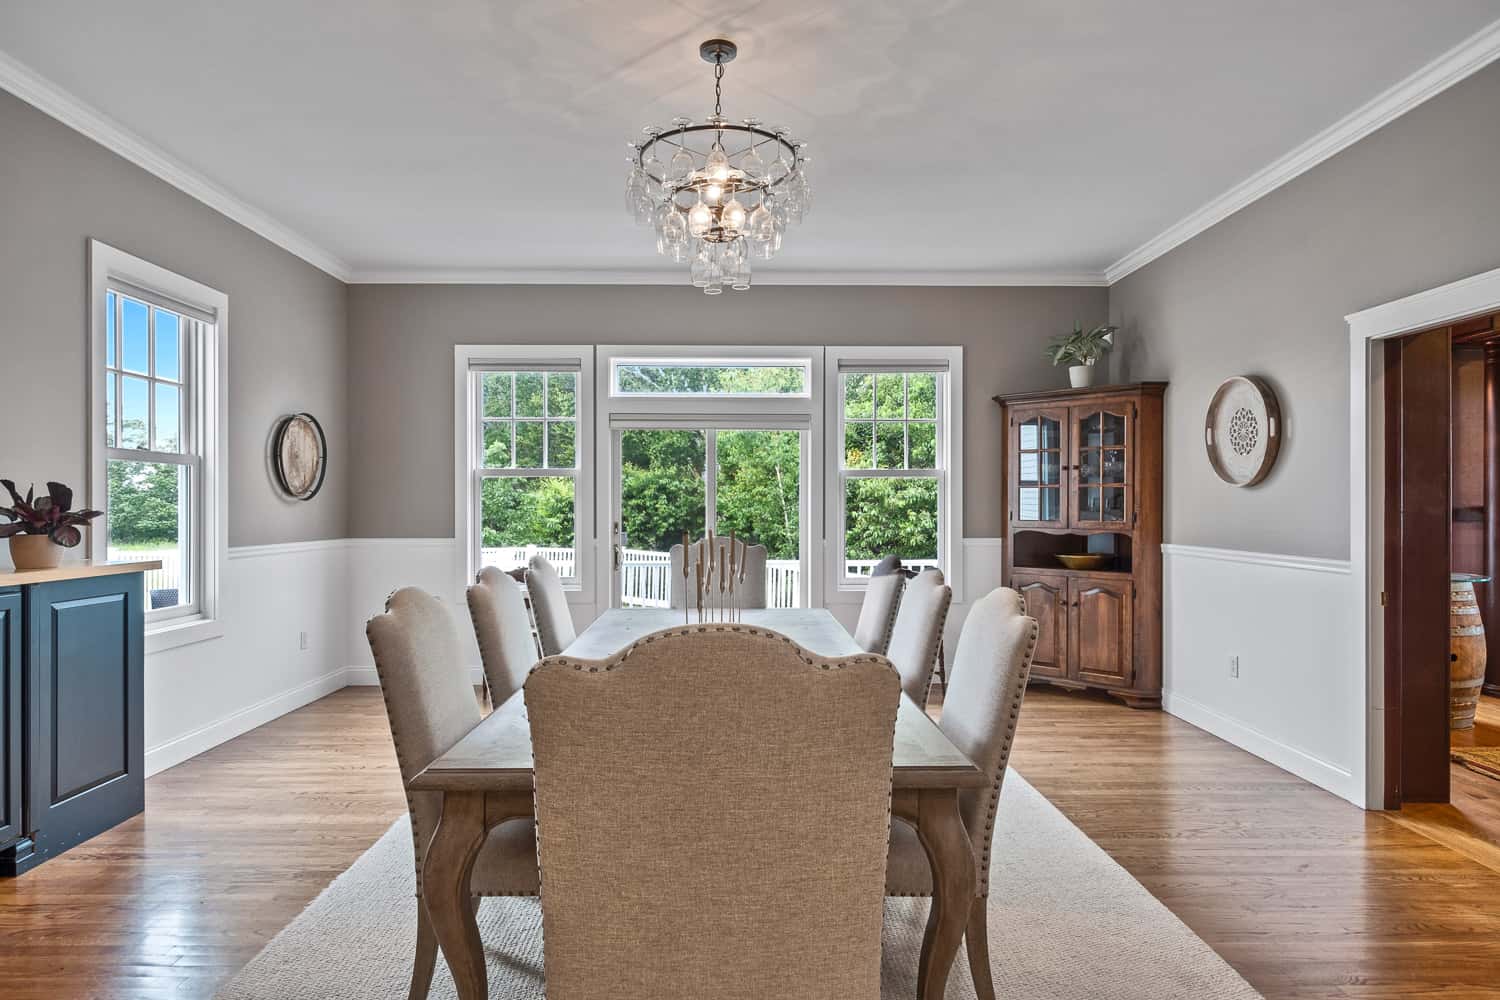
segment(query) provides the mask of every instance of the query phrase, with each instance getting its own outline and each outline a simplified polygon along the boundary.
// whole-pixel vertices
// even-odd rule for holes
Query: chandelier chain
[[[724,68],[722,60],[722,55],[716,55],[714,72],[715,80],[715,118],[722,117],[722,86],[721,82],[724,74]]]

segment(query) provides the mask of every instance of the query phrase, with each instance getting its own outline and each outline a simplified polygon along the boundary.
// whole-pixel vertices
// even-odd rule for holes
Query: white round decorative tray
[[[1269,474],[1278,454],[1281,437],[1281,419],[1279,405],[1274,392],[1264,380],[1253,376],[1232,376],[1219,385],[1208,408],[1205,424],[1205,439],[1209,462],[1218,476],[1231,485],[1247,487],[1260,483]]]

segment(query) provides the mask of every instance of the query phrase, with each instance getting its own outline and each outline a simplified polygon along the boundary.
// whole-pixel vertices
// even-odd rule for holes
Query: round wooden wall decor
[[[1206,447],[1210,464],[1220,478],[1233,486],[1248,487],[1260,483],[1270,472],[1278,454],[1281,435],[1281,416],[1275,393],[1265,381],[1253,376],[1232,376],[1219,385],[1208,408],[1205,424]]]
[[[319,422],[309,413],[297,413],[282,418],[277,426],[273,437],[272,458],[277,484],[289,498],[305,501],[310,500],[321,490],[326,473],[327,451],[326,438]]]

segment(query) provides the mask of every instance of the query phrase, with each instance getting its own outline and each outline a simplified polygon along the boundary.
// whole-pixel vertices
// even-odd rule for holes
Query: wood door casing
[[[1038,638],[1031,671],[1034,677],[1063,678],[1068,676],[1067,638],[1068,634],[1068,582],[1066,576],[1018,570],[1013,571],[1012,587],[1020,593],[1025,601],[1026,613],[1038,622]]]
[[[1071,487],[1069,473],[1070,453],[1068,443],[1069,409],[1059,406],[1017,408],[1012,414],[1008,435],[1008,455],[1009,509],[1012,522],[1025,527],[1065,527],[1069,520]],[[1054,454],[1056,459],[1055,488],[1049,476],[1036,476],[1036,485],[1023,485],[1023,467],[1034,456],[1039,463],[1049,462]],[[1055,448],[1051,439],[1039,441],[1034,448],[1022,432],[1028,421],[1052,421],[1056,426]],[[1035,490],[1038,497],[1056,497],[1056,511],[1038,511],[1036,502],[1022,491]],[[1044,513],[1055,514],[1048,518]]]
[[[1135,405],[1132,398],[1115,397],[1070,407],[1068,423],[1069,460],[1068,491],[1068,525],[1079,528],[1126,530],[1131,525],[1134,506],[1135,449],[1134,445]],[[1119,418],[1121,429],[1117,444],[1092,444],[1085,432],[1085,421],[1097,415],[1102,420],[1106,417]],[[1122,457],[1122,471],[1117,475],[1101,475],[1095,484],[1085,483],[1085,465],[1095,456],[1102,472],[1105,455],[1115,453]],[[1086,517],[1088,510],[1082,495],[1087,490],[1097,490],[1101,499],[1098,509],[1100,516],[1096,519]],[[1120,517],[1105,517],[1110,506],[1104,499],[1106,495],[1118,493]]]
[[[1069,662],[1076,678],[1089,683],[1127,687],[1133,682],[1133,585],[1127,577],[1101,576],[1076,576],[1068,582],[1071,598],[1069,640]]]

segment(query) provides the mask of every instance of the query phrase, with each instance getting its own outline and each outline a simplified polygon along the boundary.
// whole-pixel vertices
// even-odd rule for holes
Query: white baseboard
[[[1161,698],[1164,711],[1309,782],[1357,804],[1362,804],[1364,787],[1358,787],[1350,771],[1273,738],[1235,719],[1229,717],[1189,697],[1165,689]]]
[[[345,668],[346,685],[351,686],[378,686],[379,680],[376,668],[370,665],[352,665]],[[472,684],[478,685],[484,683],[484,675],[482,667],[471,665],[470,670]]]
[[[145,750],[145,773],[147,777],[165,770],[290,712],[313,702],[345,686],[347,669],[338,668],[288,690],[269,697],[199,728]]]

